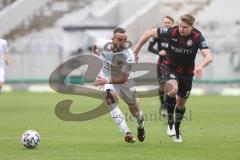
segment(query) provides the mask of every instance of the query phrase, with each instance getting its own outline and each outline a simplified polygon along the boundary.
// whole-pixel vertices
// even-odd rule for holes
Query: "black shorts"
[[[164,73],[163,77],[164,81],[175,80],[178,82],[178,91],[177,95],[180,97],[184,98],[188,98],[190,94],[192,87],[193,75],[187,74],[180,74],[175,72],[173,68],[167,67],[167,71]]]

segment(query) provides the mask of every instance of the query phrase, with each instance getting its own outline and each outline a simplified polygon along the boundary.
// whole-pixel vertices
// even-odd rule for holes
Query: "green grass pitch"
[[[148,98],[142,98],[140,104],[142,109],[145,113],[146,119],[145,125],[146,133],[146,140],[142,143],[128,144],[124,142],[124,137],[112,120],[108,114],[96,119],[84,122],[65,122],[58,119],[54,112],[55,105],[60,101],[67,98],[74,100],[72,112],[82,112],[86,111],[100,103],[100,101],[80,96],[72,96],[57,94],[43,94],[23,93],[7,93],[0,95],[0,160],[96,160],[100,159],[105,160],[128,160],[132,159],[141,160],[151,159],[176,160],[234,160],[240,159],[240,97],[207,96],[197,97],[191,96],[188,102],[186,116],[182,124],[183,143],[179,144],[173,143],[171,138],[166,135],[166,120],[158,117],[159,101],[158,97]],[[41,143],[37,149],[25,149],[21,144],[20,139],[23,132],[29,129],[33,129],[39,132],[41,139]],[[120,105],[123,111],[128,113],[127,122],[136,137],[136,123],[130,119],[127,106],[121,102]]]

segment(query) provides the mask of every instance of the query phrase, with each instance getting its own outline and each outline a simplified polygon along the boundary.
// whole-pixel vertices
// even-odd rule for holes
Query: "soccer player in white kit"
[[[8,53],[8,44],[6,40],[4,39],[0,39],[0,93],[1,95],[1,91],[4,83],[5,78],[4,80],[5,72],[5,64],[7,65],[9,64]]]
[[[133,117],[135,117],[137,123],[138,139],[141,142],[143,142],[145,138],[144,123],[144,117],[143,113],[140,109],[138,103],[135,85],[133,80],[130,75],[132,66],[135,62],[135,58],[133,53],[131,49],[126,47],[127,41],[127,35],[126,31],[122,28],[118,28],[114,29],[112,39],[110,40],[101,39],[97,40],[93,46],[93,53],[99,56],[102,61],[103,61],[103,65],[100,74],[97,79],[95,83],[96,86],[104,86],[104,89],[108,106],[111,111],[111,115],[114,121],[118,126],[125,134],[125,141],[129,143],[134,143],[135,139],[127,125],[124,116],[121,111],[118,105],[119,97],[121,95],[123,99],[128,105],[130,111]]]

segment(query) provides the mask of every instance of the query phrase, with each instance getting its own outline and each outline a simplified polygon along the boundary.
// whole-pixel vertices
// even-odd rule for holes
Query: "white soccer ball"
[[[36,131],[32,130],[29,130],[25,131],[22,135],[21,141],[23,145],[27,148],[31,148],[31,149],[35,148],[39,145],[40,141],[40,136]]]

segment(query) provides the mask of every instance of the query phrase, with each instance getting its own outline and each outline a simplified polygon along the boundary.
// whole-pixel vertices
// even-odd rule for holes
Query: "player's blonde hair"
[[[195,22],[195,18],[190,14],[185,14],[181,16],[180,19],[181,21],[191,26],[193,26],[194,22]]]

